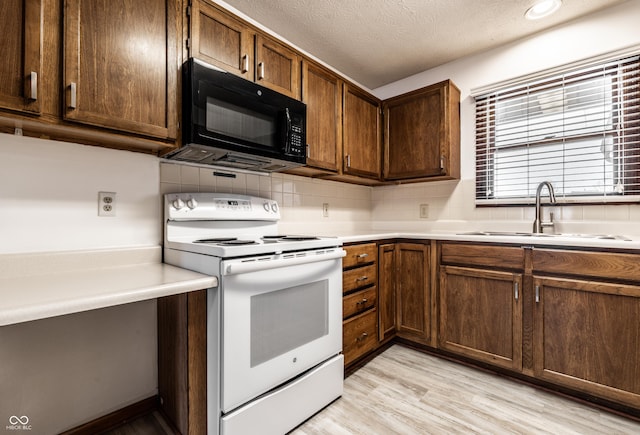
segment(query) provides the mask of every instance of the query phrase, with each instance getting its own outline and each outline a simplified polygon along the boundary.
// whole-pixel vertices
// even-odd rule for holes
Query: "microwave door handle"
[[[285,148],[285,152],[289,152],[290,148],[290,144],[292,131],[292,125],[290,113],[288,108],[285,108],[286,126],[286,131]]]

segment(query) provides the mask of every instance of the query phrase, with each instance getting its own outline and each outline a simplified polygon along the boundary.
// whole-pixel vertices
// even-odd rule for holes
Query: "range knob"
[[[276,202],[273,202],[271,205],[271,210],[275,213],[277,213],[278,209],[278,206]]]
[[[198,204],[196,200],[193,198],[191,198],[187,200],[186,204],[188,208],[193,210],[194,209],[196,208]]]
[[[178,198],[176,198],[176,199],[172,201],[172,204],[175,209],[178,210],[182,209],[185,205],[184,201],[182,199]]]
[[[263,205],[263,207],[267,213],[268,212],[270,211],[270,207],[268,202],[264,202]]]

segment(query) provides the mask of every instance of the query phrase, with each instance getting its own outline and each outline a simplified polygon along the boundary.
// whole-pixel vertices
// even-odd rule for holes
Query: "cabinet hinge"
[[[191,48],[191,41],[190,43],[191,39],[189,38],[187,38],[186,41],[186,48],[189,49]]]

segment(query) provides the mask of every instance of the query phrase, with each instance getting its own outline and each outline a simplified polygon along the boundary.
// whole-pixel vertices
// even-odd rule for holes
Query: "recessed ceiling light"
[[[525,14],[525,17],[530,20],[534,20],[542,18],[552,14],[561,7],[562,1],[560,0],[541,0],[528,9]]]

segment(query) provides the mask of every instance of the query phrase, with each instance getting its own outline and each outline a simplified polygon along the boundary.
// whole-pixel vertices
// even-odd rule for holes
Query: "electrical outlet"
[[[323,203],[322,209],[323,217],[329,217],[329,204],[327,203]]]
[[[98,192],[98,216],[107,217],[116,217],[116,192]]]
[[[429,204],[420,204],[420,218],[425,219],[429,217]]]

